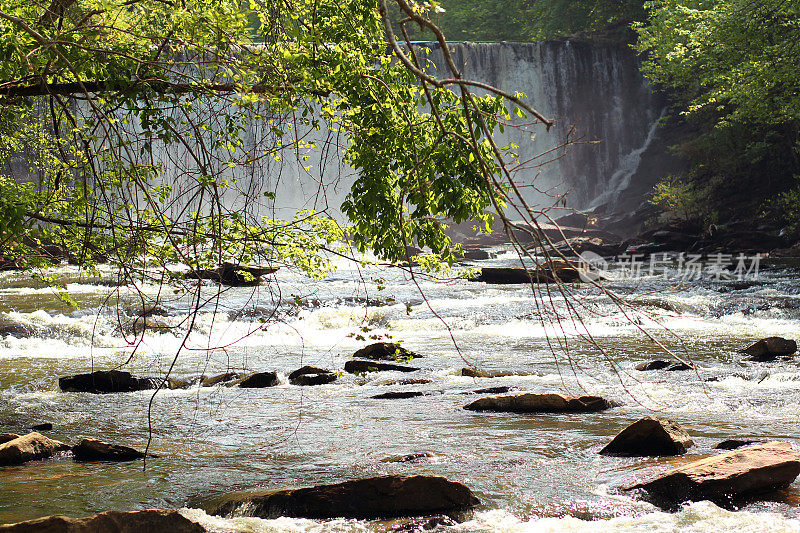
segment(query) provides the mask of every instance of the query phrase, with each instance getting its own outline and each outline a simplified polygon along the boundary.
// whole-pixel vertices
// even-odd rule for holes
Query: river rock
[[[490,252],[479,248],[469,248],[463,250],[463,260],[484,260],[496,258],[496,254]]]
[[[31,426],[30,429],[34,431],[49,431],[53,429],[53,424],[49,422],[44,422],[46,423],[42,423],[36,424]]]
[[[275,386],[279,384],[279,380],[277,374],[274,372],[260,372],[252,374],[245,378],[239,383],[239,387],[244,388],[263,388]]]
[[[710,500],[719,503],[729,503],[734,500],[784,488],[790,484],[800,473],[800,454],[794,451],[789,442],[770,442],[726,453],[695,461],[668,471],[647,482],[626,487],[625,490],[640,488],[648,492],[655,502],[661,505],[672,505],[687,501]]]
[[[419,368],[387,363],[383,363],[372,360],[351,360],[346,362],[344,368],[346,372],[353,373],[358,373],[380,371],[388,371],[411,372],[418,371]]]
[[[797,350],[797,341],[785,339],[781,337],[769,337],[760,340],[741,350],[741,352],[751,356],[747,359],[759,362],[772,361],[779,357],[793,355]]]
[[[688,434],[673,420],[657,418],[653,416],[646,416],[624,429],[598,453],[605,455],[636,456],[671,456],[684,454],[693,443]]]
[[[0,466],[18,465],[30,461],[40,460],[49,457],[58,452],[68,450],[69,446],[62,442],[48,438],[36,432],[28,433],[28,434],[6,442],[0,446]]]
[[[220,384],[228,383],[232,381],[238,380],[244,378],[241,374],[237,372],[228,372],[226,373],[210,377],[201,376],[200,383],[202,387],[211,387]]]
[[[481,269],[481,274],[477,277],[469,279],[471,281],[493,284],[520,284],[561,282],[566,283],[580,282],[584,270],[576,266],[572,266],[567,263],[559,263],[552,266],[544,266],[533,269],[529,269],[517,267],[485,267]]]
[[[202,269],[187,272],[184,277],[187,279],[206,279],[214,281],[223,285],[234,286],[254,286],[260,284],[261,280],[261,276],[274,273],[279,269],[277,267],[240,265],[226,262],[215,269]]]
[[[18,338],[30,336],[31,333],[28,328],[20,324],[9,322],[0,323],[0,336],[6,336],[10,335]]]
[[[714,449],[729,450],[733,450],[754,444],[764,442],[759,440],[728,439],[720,442],[712,447]]]
[[[133,376],[128,372],[113,370],[107,370],[59,378],[59,387],[63,392],[115,393],[137,391],[157,388],[158,380],[151,378],[138,378]]]
[[[460,376],[479,378],[495,378],[512,376],[527,375],[529,374],[510,371],[487,371],[474,368],[465,367],[460,370]]]
[[[0,444],[2,444],[20,437],[21,436],[16,434],[10,433],[0,433]]]
[[[392,391],[372,396],[371,399],[404,399],[423,396],[427,394],[427,396],[431,394],[420,391]]]
[[[76,460],[81,461],[127,461],[142,458],[146,455],[135,449],[120,445],[108,443],[94,438],[84,438],[76,445],[71,449]]]
[[[249,493],[229,496],[221,503],[210,507],[207,511],[211,514],[227,516],[245,506],[248,515],[264,518],[273,518],[284,516],[317,519],[337,518],[372,519],[458,513],[469,510],[481,503],[465,485],[450,481],[443,477],[422,475],[409,476],[399,475],[388,475],[378,477],[306,488]]]
[[[207,530],[200,525],[190,520],[174,510],[165,510],[150,509],[130,512],[109,511],[89,517],[77,519],[59,515],[55,515],[13,524],[0,525],[0,533],[152,533],[160,532],[179,533],[203,533]]]
[[[635,369],[639,371],[663,370],[670,371],[676,371],[693,370],[694,367],[685,363],[681,362],[674,363],[669,361],[657,360],[641,363],[635,366]]]
[[[288,377],[291,384],[301,386],[310,386],[327,384],[336,381],[337,377],[335,374],[328,370],[317,367],[307,365],[290,373]]]
[[[523,413],[532,412],[595,412],[611,408],[616,405],[601,397],[591,396],[571,397],[556,393],[548,393],[542,394],[521,392],[501,395],[494,395],[481,398],[465,406],[464,409],[478,411],[515,412]]]
[[[396,361],[400,359],[407,359],[421,357],[420,355],[410,351],[398,344],[386,342],[379,342],[367,346],[354,352],[353,357],[356,358],[378,360]]]

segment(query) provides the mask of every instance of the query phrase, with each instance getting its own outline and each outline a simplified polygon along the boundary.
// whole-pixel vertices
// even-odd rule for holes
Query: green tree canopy
[[[315,274],[325,269],[318,252],[344,237],[345,230],[323,212],[300,212],[293,221],[259,216],[274,198],[274,190],[252,190],[243,178],[262,168],[295,158],[302,168],[315,145],[306,132],[327,128],[346,139],[344,159],[356,170],[356,181],[342,208],[353,224],[346,229],[357,247],[396,260],[405,257],[406,245],[428,246],[445,259],[452,259],[450,242],[443,232],[444,220],[488,222],[507,200],[508,180],[501,151],[490,137],[500,118],[509,116],[507,105],[538,115],[515,97],[489,89],[489,96],[476,97],[454,68],[449,79],[437,80],[424,73],[426,59],[389,31],[393,23],[385,0],[213,0],[54,0],[49,4],[16,0],[0,0],[0,164],[0,254],[34,265],[37,257],[28,252],[37,241],[59,242],[83,262],[106,257],[124,266],[179,263],[195,268],[258,258],[289,262]],[[417,25],[436,32],[427,15],[437,9],[436,3],[396,1],[393,11]],[[261,124],[259,138],[247,138],[250,124]],[[181,154],[168,166],[158,153]],[[18,179],[22,167],[29,179]]]

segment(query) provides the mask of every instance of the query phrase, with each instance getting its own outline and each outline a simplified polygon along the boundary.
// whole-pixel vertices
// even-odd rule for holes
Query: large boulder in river
[[[488,396],[477,400],[465,406],[464,409],[478,411],[515,412],[521,413],[536,412],[595,412],[615,407],[614,403],[597,396],[590,396],[572,397],[556,393],[548,393],[542,394],[521,392],[508,394]]]
[[[115,393],[137,391],[157,388],[158,380],[153,378],[138,378],[127,372],[115,370],[107,370],[59,378],[59,387],[63,392]]]
[[[688,434],[673,420],[657,418],[653,416],[646,416],[624,429],[598,453],[605,455],[638,456],[671,456],[684,454],[693,443]]]
[[[346,372],[353,373],[358,373],[382,371],[414,372],[419,370],[419,368],[412,367],[387,363],[383,363],[372,360],[351,360],[346,362],[344,368]]]
[[[723,504],[786,487],[800,474],[800,453],[795,452],[789,442],[770,442],[763,444],[724,453],[692,462],[670,470],[647,482],[626,487],[625,490],[636,489],[643,489],[648,492],[655,503],[664,506],[670,506],[686,501],[708,500]]]
[[[228,516],[240,513],[246,508],[246,514],[263,518],[272,518],[283,516],[322,519],[339,517],[361,519],[370,519],[457,513],[467,511],[480,503],[468,487],[460,483],[451,481],[443,477],[422,475],[409,476],[399,475],[389,475],[315,487],[234,495],[224,498],[223,502],[208,509],[209,514]]]
[[[36,432],[33,432],[28,434],[6,442],[0,446],[0,466],[5,466],[16,465],[31,461],[39,460],[47,458],[58,452],[68,450],[69,446],[62,442],[48,438]]]
[[[109,511],[89,517],[77,519],[59,515],[50,516],[14,524],[0,525],[0,533],[133,533],[156,532],[183,533],[203,533],[207,530],[200,525],[190,520],[174,510],[149,509],[129,512]]]
[[[83,461],[128,461],[143,458],[145,454],[135,449],[120,445],[108,443],[94,438],[84,438],[76,445],[71,449],[76,460]]]
[[[778,357],[786,356],[794,354],[797,350],[797,341],[785,339],[781,337],[769,337],[760,340],[743,349],[742,352],[750,356],[749,360],[761,362],[774,360]]]
[[[279,384],[279,380],[277,374],[274,372],[260,372],[252,374],[245,378],[239,383],[239,387],[244,388],[263,388],[275,386]]]
[[[377,342],[355,351],[352,357],[356,358],[378,360],[396,361],[402,359],[407,359],[421,357],[420,355],[410,351],[398,344],[386,342]]]

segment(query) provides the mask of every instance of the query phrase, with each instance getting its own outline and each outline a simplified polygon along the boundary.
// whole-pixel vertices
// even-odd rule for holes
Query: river
[[[800,371],[796,362],[748,363],[737,350],[766,335],[800,338],[800,298],[795,269],[762,269],[754,281],[718,280],[712,275],[681,285],[667,275],[626,279],[612,269],[606,285],[643,312],[627,316],[600,291],[587,285],[571,288],[582,310],[585,326],[567,319],[558,327],[549,322],[554,312],[567,316],[563,295],[541,293],[537,301],[529,286],[491,286],[462,280],[412,279],[404,270],[339,260],[335,272],[317,282],[284,268],[259,288],[223,288],[204,281],[203,294],[207,298],[172,372],[177,377],[212,375],[230,370],[279,371],[282,385],[261,390],[218,387],[160,391],[152,404],[152,451],[161,457],[124,463],[77,463],[65,457],[0,469],[0,524],[52,514],[83,516],[109,509],[178,508],[213,531],[375,531],[375,525],[364,521],[209,517],[196,506],[209,497],[239,489],[312,485],[391,473],[439,474],[468,485],[482,501],[473,519],[450,529],[454,531],[800,531],[800,483],[766,501],[733,512],[702,501],[670,514],[616,488],[692,458],[710,455],[714,444],[728,438],[780,439],[799,444]],[[74,311],[54,292],[13,271],[0,274],[0,321],[22,325],[30,335],[0,337],[0,429],[19,432],[36,423],[52,422],[51,437],[72,443],[87,436],[144,449],[148,439],[147,413],[152,391],[102,395],[59,392],[57,377],[119,366],[131,356],[138,295],[130,288],[78,281],[73,266],[55,269],[81,308]],[[187,332],[189,298],[149,283],[138,288],[146,298],[162,300],[126,369],[137,375],[161,376],[167,370]],[[462,407],[480,396],[470,391],[502,384],[535,392],[595,393],[623,404],[602,413],[553,415],[475,413]],[[412,363],[423,368],[415,373],[344,374],[333,384],[303,388],[288,384],[286,374],[307,363],[340,371],[353,352],[374,337],[388,337],[425,356]],[[680,459],[602,457],[596,452],[626,425],[649,413],[676,419],[690,433],[696,444]],[[641,330],[699,366],[698,372],[638,372],[632,367],[641,362],[666,356]],[[460,376],[462,366],[524,374],[490,379]],[[405,399],[371,399],[375,394],[398,390],[425,391],[429,395]],[[497,247],[498,257],[473,266],[514,265],[515,253]],[[425,452],[433,455],[414,462],[388,462],[394,456]],[[430,379],[426,384],[391,384],[398,379]],[[603,350],[585,341],[588,333]]]

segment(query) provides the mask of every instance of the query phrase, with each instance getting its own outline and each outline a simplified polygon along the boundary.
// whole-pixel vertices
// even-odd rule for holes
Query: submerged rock
[[[200,525],[190,520],[174,510],[165,510],[150,509],[130,512],[108,511],[89,517],[77,519],[59,515],[55,515],[13,524],[0,525],[0,533],[142,533],[146,532],[193,533],[203,533],[207,530]]]
[[[653,416],[646,416],[624,429],[598,453],[605,455],[640,456],[671,456],[684,454],[693,443],[688,434],[674,420],[660,419]]]
[[[245,378],[239,383],[239,387],[244,388],[263,388],[275,386],[279,384],[279,380],[277,374],[274,372],[260,372],[252,374]]]
[[[367,346],[354,352],[353,357],[356,358],[378,360],[395,361],[403,359],[411,359],[421,357],[420,355],[410,351],[398,344],[386,342],[379,342]]]
[[[33,432],[28,434],[6,442],[0,446],[0,466],[5,466],[16,465],[31,461],[39,460],[47,458],[59,452],[69,450],[69,445],[59,441],[51,439],[36,432]]]
[[[509,394],[488,396],[477,400],[465,406],[464,409],[478,411],[515,412],[523,413],[528,412],[594,412],[612,408],[615,404],[601,397],[591,396],[571,397],[556,393],[539,394],[522,392]]]
[[[741,352],[751,356],[747,359],[759,362],[772,361],[779,357],[788,356],[794,354],[797,350],[797,341],[785,339],[781,337],[769,337],[760,340],[741,350]]]
[[[45,423],[36,424],[30,427],[31,430],[36,431],[49,431],[53,429],[53,424],[49,422],[45,422]]]
[[[157,388],[158,382],[155,378],[138,378],[133,376],[128,372],[113,370],[107,370],[59,378],[59,386],[62,391],[69,392],[110,393],[128,392],[152,389]]]
[[[146,455],[135,449],[120,445],[108,443],[94,438],[84,438],[76,445],[71,449],[76,460],[81,461],[127,461],[142,458]]]
[[[344,368],[346,372],[353,373],[384,371],[414,372],[419,370],[419,368],[387,363],[383,363],[372,360],[351,360],[346,362]]]
[[[496,387],[491,387],[469,391],[468,391],[463,394],[502,394],[514,391],[519,390],[517,387],[509,386],[500,386]]]
[[[677,371],[692,370],[695,368],[688,364],[681,362],[674,363],[674,362],[659,360],[655,360],[653,361],[641,363],[635,366],[635,369],[639,371],[663,370],[670,371]]]
[[[695,461],[668,471],[647,482],[625,487],[624,490],[645,489],[657,505],[670,506],[686,501],[708,500],[724,504],[740,499],[787,487],[800,473],[800,453],[794,452],[789,442],[771,442],[728,452],[711,457]]]
[[[423,459],[426,459],[434,457],[434,454],[427,452],[422,452],[418,453],[408,454],[406,455],[394,456],[383,459],[382,462],[393,463],[398,463],[417,462]]]
[[[223,502],[206,509],[211,514],[226,516],[238,514],[245,509],[248,515],[264,518],[273,518],[284,516],[317,519],[322,519],[339,517],[361,519],[372,519],[458,513],[469,510],[481,503],[465,485],[437,476],[416,475],[412,476],[389,475],[315,487],[234,495],[224,498]]]

